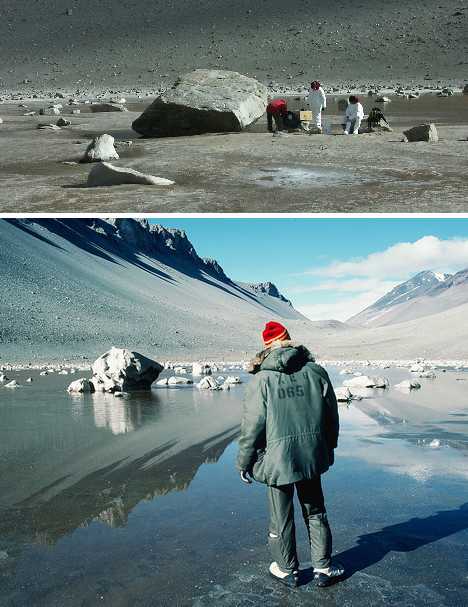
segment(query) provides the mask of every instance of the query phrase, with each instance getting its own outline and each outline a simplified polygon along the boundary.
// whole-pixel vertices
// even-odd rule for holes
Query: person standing
[[[272,321],[267,323],[263,332],[264,349],[252,362],[249,370],[254,376],[247,389],[242,420],[237,466],[242,481],[249,484],[254,480],[267,485],[270,516],[268,540],[273,560],[269,568],[270,576],[288,586],[295,587],[300,583],[299,564],[296,549],[293,496],[297,492],[308,533],[315,581],[320,586],[328,586],[344,575],[344,568],[331,562],[332,536],[327,517],[321,483],[321,476],[334,462],[334,450],[337,446],[339,423],[337,403],[331,382],[325,369],[315,363],[314,358],[304,346],[293,344],[286,328],[280,323]]]
[[[273,132],[273,121],[274,119],[276,130],[278,131],[282,131],[284,127],[284,119],[287,114],[287,101],[281,97],[277,99],[269,100],[268,104],[266,108],[267,117],[268,131]]]
[[[322,129],[322,113],[326,108],[326,96],[320,82],[315,80],[311,82],[310,89],[305,97],[305,100],[308,104],[312,113],[315,126],[321,133]]]
[[[357,96],[351,95],[348,100],[348,104],[345,115],[344,133],[345,135],[352,134],[356,135],[359,134],[359,130],[362,120],[364,117],[364,109]]]

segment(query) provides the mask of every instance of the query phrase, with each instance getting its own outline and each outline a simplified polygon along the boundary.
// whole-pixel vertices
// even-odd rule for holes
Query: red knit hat
[[[263,340],[266,347],[270,346],[274,341],[289,340],[290,336],[287,330],[283,325],[275,321],[271,321],[265,324],[265,328],[262,334]]]

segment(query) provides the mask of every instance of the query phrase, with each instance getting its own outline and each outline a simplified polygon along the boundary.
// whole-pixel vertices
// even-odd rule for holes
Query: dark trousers
[[[281,113],[279,112],[275,112],[273,113],[267,112],[267,117],[268,131],[273,131],[273,120],[274,118],[276,130],[281,131],[283,130],[284,126],[283,118]]]
[[[283,571],[291,572],[298,569],[299,565],[296,548],[293,497],[296,489],[308,535],[311,553],[312,566],[316,568],[326,568],[331,564],[332,542],[332,537],[325,508],[320,476],[313,479],[276,487],[268,487],[268,492],[270,516],[269,535],[269,546],[273,559]]]

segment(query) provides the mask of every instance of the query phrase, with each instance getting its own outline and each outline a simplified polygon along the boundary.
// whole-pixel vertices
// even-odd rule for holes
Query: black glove
[[[251,484],[252,483],[252,479],[250,474],[249,472],[245,470],[241,470],[240,473],[240,477],[243,482],[247,484]]]

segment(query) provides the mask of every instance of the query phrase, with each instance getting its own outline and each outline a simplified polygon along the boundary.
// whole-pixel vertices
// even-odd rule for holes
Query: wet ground
[[[311,583],[305,529],[298,519],[297,528],[305,584],[293,592],[282,588],[265,575],[269,559],[266,544],[267,512],[264,486],[241,484],[234,467],[243,385],[228,392],[204,393],[192,388],[157,388],[147,395],[135,394],[121,399],[108,395],[69,396],[64,390],[74,376],[28,374],[35,380],[28,385],[25,372],[7,373],[23,386],[14,390],[0,388],[0,606],[10,607],[129,606],[297,606],[306,605],[345,606],[372,605],[459,607],[468,603],[468,503],[467,499],[468,409],[468,374],[438,371],[436,380],[421,379],[422,390],[406,393],[393,389],[368,393],[370,398],[340,408],[341,434],[335,465],[323,478],[334,539],[334,554],[348,567],[348,579],[330,589],[318,589]],[[403,369],[378,370],[395,384],[410,375]],[[330,369],[336,386],[345,378]]]
[[[129,104],[129,113],[90,113],[89,106],[81,105],[82,114],[70,117],[73,125],[59,132],[36,130],[38,122],[55,122],[57,117],[23,116],[24,112],[42,107],[45,102],[27,101],[27,108],[4,104],[0,108],[4,123],[1,127],[3,145],[0,151],[0,211],[7,212],[368,212],[460,212],[468,210],[468,178],[466,174],[466,154],[468,143],[468,95],[441,98],[429,93],[414,101],[395,97],[383,108],[395,132],[366,134],[355,137],[342,137],[341,130],[342,115],[337,108],[338,98],[330,98],[323,124],[332,135],[310,135],[298,133],[275,137],[266,132],[266,119],[262,119],[243,133],[157,139],[140,139],[131,129],[131,124],[145,106],[141,103]],[[82,156],[91,138],[105,132],[113,135],[120,144],[117,148],[121,158],[114,163],[173,180],[177,185],[168,189],[152,188],[147,186],[85,187],[90,165],[75,164]],[[437,144],[401,142],[403,129],[427,121],[436,122],[440,138]],[[376,104],[371,97],[362,99],[367,112]],[[134,143],[129,146],[121,143],[129,140]],[[291,105],[302,105],[292,98]],[[71,110],[65,106],[64,115]]]

